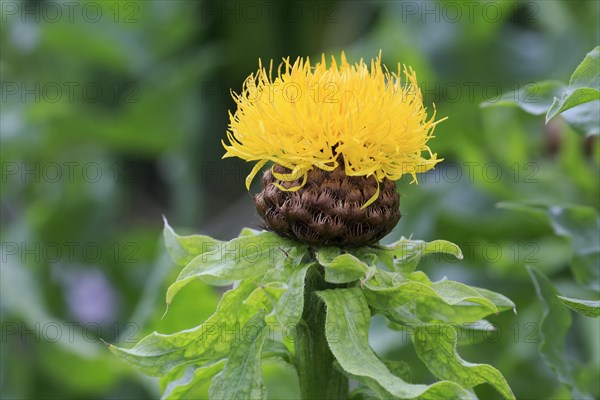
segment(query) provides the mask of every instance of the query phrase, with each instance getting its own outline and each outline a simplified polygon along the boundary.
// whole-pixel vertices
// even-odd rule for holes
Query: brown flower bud
[[[326,171],[314,168],[308,172],[306,184],[296,191],[283,191],[276,187],[275,182],[285,188],[300,186],[302,179],[287,182],[276,179],[269,168],[263,175],[263,190],[253,197],[258,212],[265,222],[265,228],[286,237],[310,244],[324,246],[329,245],[355,247],[373,244],[390,232],[400,219],[399,198],[394,182],[386,178],[379,185],[374,177],[354,176],[347,176],[342,167],[331,171]],[[378,185],[380,190],[378,198],[367,207],[361,208],[377,191]],[[274,171],[278,173],[290,173],[289,169],[275,164]]]

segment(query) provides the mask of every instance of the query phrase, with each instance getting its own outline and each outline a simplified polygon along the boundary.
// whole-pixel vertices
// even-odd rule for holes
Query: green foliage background
[[[154,330],[167,333],[198,325],[212,312],[221,293],[199,282],[183,289],[163,320],[164,292],[180,271],[167,257],[161,239],[163,213],[174,226],[226,240],[236,236],[243,226],[257,227],[259,221],[243,182],[250,167],[234,159],[220,160],[228,115],[233,106],[228,89],[239,90],[245,77],[257,69],[257,61],[344,51],[350,60],[375,57],[381,48],[387,66],[402,62],[416,69],[428,104],[435,102],[438,115],[450,118],[438,126],[432,148],[446,159],[437,170],[422,177],[418,186],[400,182],[402,220],[386,242],[407,236],[430,241],[441,238],[460,244],[466,257],[461,262],[428,256],[423,267],[432,278],[447,278],[500,292],[516,302],[518,314],[504,313],[490,319],[498,335],[469,341],[459,351],[466,361],[491,363],[505,375],[517,398],[570,399],[573,387],[599,398],[600,321],[567,311],[572,321],[564,337],[549,337],[540,322],[545,309],[560,310],[556,321],[566,321],[562,304],[543,300],[544,274],[564,297],[598,300],[598,279],[581,277],[579,265],[597,272],[597,259],[585,259],[585,249],[598,245],[599,149],[597,137],[583,135],[567,113],[546,123],[541,115],[550,107],[541,96],[548,88],[535,82],[553,80],[567,84],[574,69],[600,41],[599,1],[448,2],[420,1],[343,2],[208,2],[204,1],[75,1],[69,7],[53,1],[0,1],[1,145],[2,149],[1,390],[2,398],[157,398],[158,383],[137,373],[111,355],[98,339],[127,345]],[[377,318],[371,326],[370,344],[380,355],[414,364],[415,382],[434,381],[404,337],[389,333]],[[271,398],[294,398],[298,393],[293,374],[275,365],[265,366],[265,377]],[[541,205],[562,205],[569,225],[540,214]],[[542,341],[563,350],[554,361],[539,351]],[[482,399],[499,395],[485,384],[476,389]],[[589,113],[599,115],[597,99]],[[518,203],[536,204],[537,212]],[[509,105],[516,100],[525,110]]]

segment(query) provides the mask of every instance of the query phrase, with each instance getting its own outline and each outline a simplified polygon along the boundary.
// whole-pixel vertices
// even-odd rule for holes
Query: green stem
[[[334,366],[335,359],[328,345],[325,333],[325,320],[326,312],[324,302],[316,295],[316,291],[334,287],[324,281],[320,268],[314,266],[308,269],[305,284],[305,295],[304,308],[301,322],[297,328],[295,342],[296,362],[299,378],[301,397],[305,400],[330,399],[334,400],[341,399],[347,400],[349,396],[349,379]]]

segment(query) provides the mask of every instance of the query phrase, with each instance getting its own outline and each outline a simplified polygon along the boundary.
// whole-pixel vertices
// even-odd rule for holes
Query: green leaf
[[[546,116],[546,122],[561,113],[574,107],[588,102],[600,100],[600,45],[589,53],[576,69],[571,77],[569,85],[566,90],[560,98],[556,97]]]
[[[390,270],[394,270],[394,257],[393,253],[383,246],[373,245],[375,246],[370,246],[346,249],[347,252],[353,255],[366,264],[370,266],[378,266],[384,269]]]
[[[202,235],[182,236],[177,235],[168,223],[167,219],[163,215],[164,225],[163,234],[167,250],[170,256],[175,263],[180,266],[185,266],[197,256],[214,250],[220,246],[222,242],[207,236]]]
[[[409,275],[409,279],[404,279],[401,283],[393,285],[381,284],[378,272],[371,281],[364,283],[365,294],[369,304],[394,321],[413,323],[417,321],[436,322],[468,323],[477,321],[491,314],[495,314],[507,309],[514,308],[514,304],[504,296],[488,291],[468,286],[458,282],[444,280],[433,283],[421,272],[416,272]]]
[[[440,324],[436,322],[431,323],[418,320],[415,320],[411,323],[407,323],[399,319],[394,320],[386,313],[384,314],[387,318],[386,323],[389,328],[397,331],[402,332],[406,335],[414,333],[415,329],[424,325],[436,325],[451,326],[458,331],[458,346],[467,346],[479,343],[490,338],[490,332],[498,331],[488,320],[480,320],[473,323],[451,324],[444,323]],[[500,331],[497,335],[501,335]]]
[[[545,361],[555,373],[560,381],[568,386],[572,389],[574,398],[581,399],[591,399],[592,397],[580,392],[572,372],[573,368],[572,362],[566,358],[565,347],[565,340],[572,321],[570,312],[565,307],[558,298],[556,290],[550,281],[544,274],[534,267],[526,266],[535,287],[536,293],[544,305],[544,312],[540,324],[540,335],[541,339],[540,352]]]
[[[456,244],[443,240],[437,240],[430,242],[426,242],[419,240],[410,240],[402,237],[400,240],[384,247],[394,255],[394,267],[397,271],[406,273],[414,271],[423,256],[430,254],[448,254],[458,259],[462,259],[463,257],[461,250]]]
[[[133,347],[129,349],[125,349],[110,345],[109,349],[120,358],[127,362],[135,368],[150,376],[162,376],[179,365],[192,362],[202,364],[208,362],[213,362],[227,357],[233,340],[239,335],[239,328],[258,312],[268,308],[269,302],[265,297],[262,305],[256,301],[245,304],[241,303],[256,289],[255,283],[249,281],[242,283],[236,288],[226,292],[219,303],[215,312],[202,324],[195,328],[167,335],[155,332],[142,339]]]
[[[454,398],[467,399],[473,398],[469,392],[456,383],[445,381],[435,383],[431,385],[411,384],[392,374],[382,361],[380,361],[368,344],[368,334],[370,322],[370,314],[366,299],[359,288],[320,291],[316,293],[325,301],[327,308],[326,325],[337,327],[327,331],[327,340],[333,353],[343,370],[377,393],[380,398],[390,398],[394,396],[405,399],[421,398],[426,399]]]
[[[265,359],[269,359],[280,362],[284,365],[289,366],[294,366],[294,356],[292,353],[282,342],[270,339],[266,339],[263,349],[262,358]]]
[[[239,280],[254,278],[263,275],[268,269],[282,265],[287,255],[296,246],[293,242],[286,240],[271,232],[263,232],[253,236],[243,236],[222,244],[212,251],[199,255],[183,268],[176,281],[168,288],[166,299],[168,305],[179,291],[192,280],[199,279],[212,285],[229,285]]]
[[[505,379],[497,369],[487,364],[474,364],[464,361],[458,354],[456,350],[458,334],[456,330],[448,325],[422,325],[417,327],[413,335],[413,341],[417,354],[431,372],[438,378],[455,382],[464,387],[472,388],[483,383],[488,383],[494,387],[507,399],[516,399]]]
[[[215,363],[203,366],[193,365],[185,365],[181,368],[177,368],[172,370],[160,380],[162,393],[161,399],[179,399],[184,398],[194,386],[207,383],[222,370],[225,364],[225,360],[221,360]]]
[[[413,380],[413,372],[409,364],[406,362],[400,360],[380,359],[385,365],[395,376],[399,377],[405,381],[411,383]]]
[[[493,291],[486,289],[473,286],[468,286],[472,289],[493,303],[497,307],[499,311],[503,311],[512,310],[516,315],[516,305],[507,297],[503,295]]]
[[[243,302],[243,304],[256,305],[260,305],[257,307],[263,309],[259,306],[262,304],[270,304],[269,309],[272,309],[277,303],[283,294],[287,289],[287,284],[280,282],[267,282],[259,285]]]
[[[498,100],[483,102],[480,106],[484,108],[496,106],[517,106],[526,112],[533,115],[541,115],[547,113],[553,103],[555,98],[561,96],[567,86],[559,81],[541,81],[525,85],[519,89],[505,93]]]
[[[562,206],[552,206],[536,203],[524,203],[504,202],[498,204],[498,207],[526,212],[530,215],[539,218],[553,228],[555,234],[564,237],[570,240],[573,251],[570,267],[575,277],[576,281],[596,291],[600,291],[600,252],[600,217],[597,210],[591,207],[566,205]]]
[[[307,269],[314,264],[300,265],[308,247],[280,238],[273,239],[271,233],[263,232],[255,235],[241,238],[236,240],[231,252],[233,256],[251,253],[240,250],[250,243],[252,247],[258,249],[257,255],[249,257],[259,261],[252,266],[249,259],[228,261],[224,265],[217,263],[214,251],[206,254],[211,263],[206,270],[196,270],[200,275],[206,273],[230,279],[240,273],[246,277],[233,289],[226,292],[219,303],[215,312],[201,326],[169,335],[154,333],[144,338],[131,349],[123,349],[113,346],[109,347],[115,354],[146,374],[153,376],[160,376],[171,372],[176,379],[183,379],[180,390],[185,390],[193,384],[189,374],[204,376],[202,371],[188,371],[185,379],[181,376],[184,366],[191,363],[199,368],[207,367],[207,363],[214,363],[227,358],[233,345],[239,341],[240,329],[250,318],[258,313],[269,314],[281,323],[296,324],[301,315],[304,302],[304,280]],[[264,253],[274,254],[275,263],[264,259]],[[241,272],[233,271],[241,262]],[[192,262],[201,259],[197,256]]]
[[[458,339],[457,346],[467,346],[479,343],[485,340],[489,340],[491,335],[497,335],[489,333],[498,331],[493,324],[486,320],[481,320],[473,323],[466,324],[462,324],[454,326],[458,331]],[[501,331],[497,333],[501,336]]]
[[[596,318],[600,317],[600,301],[595,301],[579,299],[570,298],[557,295],[558,299],[563,302],[566,306],[579,313],[587,317]]]
[[[596,135],[600,135],[600,101],[593,101],[591,102],[583,103],[562,113],[561,116],[568,124],[571,128],[580,134],[589,136]]]
[[[360,386],[352,391],[350,395],[350,400],[381,400],[383,397],[378,396],[374,391],[364,386]]]
[[[542,341],[540,347],[541,352],[547,362],[555,371],[563,382],[572,382],[572,377],[567,365],[564,361],[565,351],[565,339],[572,321],[571,316],[567,309],[560,302],[556,297],[557,292],[551,282],[542,272],[531,266],[527,266],[528,271],[534,284],[537,295],[543,303],[544,307],[544,313],[541,321],[540,332]]]
[[[325,273],[325,281],[338,284],[348,283],[360,280],[371,275],[376,267],[371,267],[352,254],[345,253],[341,254],[339,248],[324,247],[317,250],[316,255],[317,261],[324,267]],[[371,260],[375,265],[378,261],[373,254]]]
[[[244,229],[243,227],[238,236],[239,237],[250,236],[254,236],[261,233],[263,231],[246,227]]]
[[[249,320],[244,326],[240,340],[236,341],[232,347],[229,357],[222,372],[215,377],[209,389],[209,398],[216,399],[233,400],[238,399],[266,399],[266,389],[262,380],[261,361],[262,350],[268,332],[263,314],[258,314]]]
[[[568,86],[558,81],[544,81],[528,84],[517,90],[505,93],[497,100],[482,103],[480,107],[515,105],[527,112],[534,115],[546,114],[546,123],[557,115],[560,114],[575,131],[585,135],[600,135],[600,115],[598,111],[600,106],[600,46],[595,49],[588,53],[583,61],[576,69],[572,75]]]
[[[267,322],[271,321],[270,317],[274,317],[280,325],[281,330],[295,326],[301,318],[304,305],[304,291],[306,274],[308,269],[316,265],[313,263],[294,268],[286,283],[285,290],[275,305],[272,313],[267,316]]]

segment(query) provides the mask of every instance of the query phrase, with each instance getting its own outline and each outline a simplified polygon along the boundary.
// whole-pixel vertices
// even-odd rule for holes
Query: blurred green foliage
[[[257,68],[258,57],[265,60],[345,51],[350,60],[373,57],[382,49],[385,64],[405,63],[416,69],[428,105],[435,102],[438,116],[450,118],[438,126],[432,148],[446,159],[437,169],[421,177],[419,186],[400,181],[402,219],[387,242],[406,236],[427,240],[445,238],[461,245],[466,258],[459,263],[429,256],[425,268],[430,276],[448,278],[501,292],[516,302],[518,314],[490,318],[498,334],[461,347],[461,355],[470,362],[488,362],[503,372],[517,397],[561,399],[571,396],[539,353],[542,306],[524,264],[530,264],[549,277],[562,296],[598,300],[597,289],[579,286],[570,271],[573,250],[571,238],[556,235],[547,221],[495,206],[500,202],[534,201],[548,205],[577,205],[599,210],[599,146],[597,138],[580,136],[559,116],[548,123],[515,107],[479,107],[482,102],[498,102],[503,94],[524,95],[545,89],[534,82],[553,80],[567,83],[577,65],[600,40],[600,4],[596,1],[411,1],[351,2],[134,1],[0,1],[2,221],[0,397],[9,398],[156,398],[159,384],[137,374],[108,353],[98,339],[126,344],[152,331],[171,332],[200,324],[214,309],[220,293],[200,283],[186,287],[163,320],[165,287],[178,275],[160,241],[163,213],[174,225],[227,240],[245,226],[256,227],[259,222],[243,183],[249,167],[238,160],[220,160],[228,119],[227,110],[234,110],[228,90],[239,90],[245,77]],[[572,313],[573,322],[566,338],[566,355],[573,363],[585,365],[574,378],[584,391],[599,398],[600,328],[598,320]],[[372,326],[371,345],[386,358],[410,363],[419,382],[434,380],[401,336],[384,334],[377,319]],[[272,398],[294,398],[297,384],[290,372],[269,364],[266,379]],[[483,399],[498,395],[485,384],[476,390]]]

